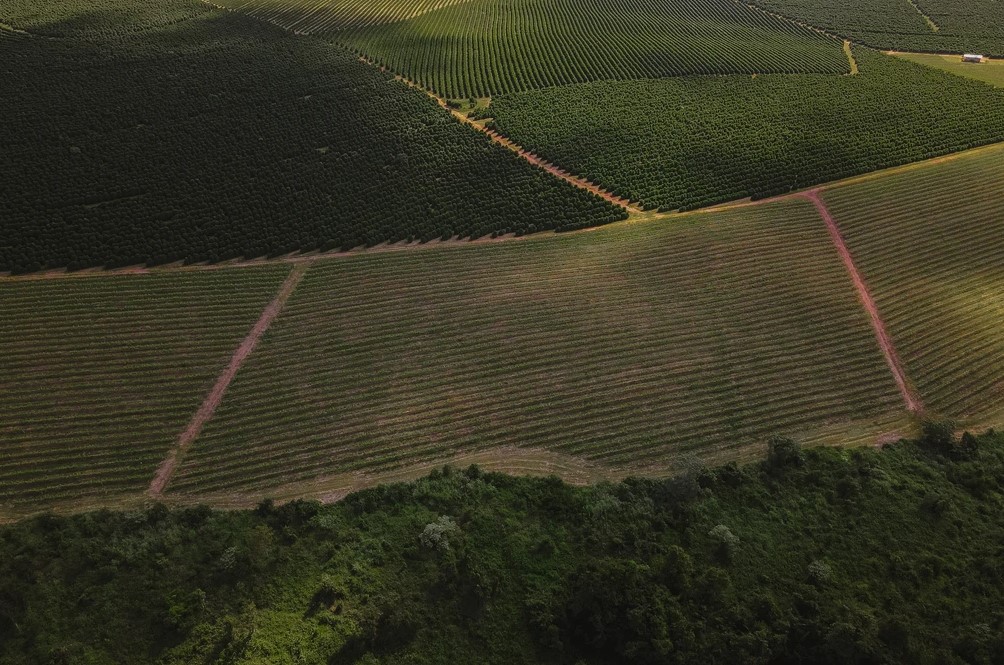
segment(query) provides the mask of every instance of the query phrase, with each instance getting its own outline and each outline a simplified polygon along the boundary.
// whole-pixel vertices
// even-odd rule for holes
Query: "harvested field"
[[[1000,424],[1004,415],[1004,261],[1004,145],[942,163],[824,191],[823,196],[875,298],[907,370],[930,412],[977,423]]]
[[[148,275],[97,276],[0,282],[0,335],[4,348],[0,361],[0,513],[38,510],[42,506],[142,491],[240,342],[289,271],[289,266],[277,265],[250,270],[175,271]]]
[[[950,55],[919,53],[892,53],[897,57],[913,62],[935,68],[956,75],[985,82],[998,87],[1004,87],[1004,59],[987,60],[982,63],[964,63],[959,55]]]
[[[529,446],[621,470],[667,472],[689,456],[720,459],[754,455],[767,435],[787,433],[807,441],[868,420],[885,432],[906,412],[824,223],[808,201],[790,201],[721,213],[610,227],[587,233],[511,243],[357,257],[314,265],[230,388],[229,394],[180,467],[168,494],[244,492],[354,472],[375,474],[480,450]]]

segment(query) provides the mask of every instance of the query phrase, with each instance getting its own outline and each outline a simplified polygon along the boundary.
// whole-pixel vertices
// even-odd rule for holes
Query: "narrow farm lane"
[[[922,402],[912,389],[900,360],[873,298],[862,276],[856,266],[835,220],[820,197],[818,188],[801,194],[813,203],[826,224],[833,242],[853,283],[862,304],[868,313],[876,338],[908,410],[913,413],[921,413],[923,409]]]
[[[259,319],[234,353],[227,367],[221,374],[173,448],[160,466],[148,489],[148,494],[154,497],[161,496],[171,479],[185,451],[199,435],[207,422],[211,419],[236,375],[246,360],[254,350],[261,338],[279,314],[308,269],[309,264],[299,264],[294,266],[273,300],[263,311]]]
[[[576,187],[590,192],[612,203],[626,209],[630,214],[637,214],[643,212],[642,208],[623,198],[619,197],[597,185],[583,178],[570,173],[532,153],[504,136],[480,123],[476,122],[460,111],[450,108],[446,101],[430,91],[425,89],[413,82],[398,75],[396,79],[415,89],[424,92],[441,107],[451,113],[459,122],[487,135],[495,143],[517,154],[520,158],[558,178],[563,180]],[[369,64],[375,64],[361,57],[360,60]]]

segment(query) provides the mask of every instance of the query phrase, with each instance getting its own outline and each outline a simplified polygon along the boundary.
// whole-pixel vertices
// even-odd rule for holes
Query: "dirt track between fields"
[[[826,224],[834,244],[856,289],[859,299],[869,316],[878,343],[909,411],[918,414],[924,410],[921,401],[911,388],[904,369],[874,300],[847,247],[838,225],[819,195],[819,188],[800,194],[813,203]]]
[[[211,419],[222,400],[229,386],[246,360],[252,353],[271,324],[279,314],[306,272],[308,264],[295,265],[280,288],[275,297],[264,310],[256,323],[232,356],[228,365],[218,378],[191,421],[159,468],[147,491],[152,497],[158,497],[163,494],[186,450],[199,435],[207,422]]]
[[[510,150],[529,163],[546,171],[552,175],[569,183],[576,187],[590,192],[614,204],[626,209],[629,213],[636,214],[643,212],[641,208],[629,201],[617,196],[595,184],[583,178],[564,171],[556,165],[541,158],[492,129],[471,119],[468,115],[450,107],[446,101],[434,93],[397,74],[394,78],[415,89],[423,92],[436,101],[439,106],[449,112],[460,122],[488,136],[495,143]],[[372,65],[373,63],[361,57],[360,60]],[[385,67],[380,70],[386,71]]]

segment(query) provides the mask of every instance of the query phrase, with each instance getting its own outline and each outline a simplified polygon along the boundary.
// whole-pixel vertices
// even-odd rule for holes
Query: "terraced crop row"
[[[0,283],[0,339],[4,340],[0,360],[0,514],[89,498],[141,492],[222,369],[290,269],[286,266],[269,266],[252,270],[238,269],[166,273],[143,276],[104,276]]]
[[[930,410],[949,417],[1000,424],[999,416],[1004,415],[1004,197],[1004,148],[995,147],[975,155],[889,177],[827,190],[824,198],[841,227],[857,263],[867,279],[909,373]]]
[[[315,265],[236,380],[218,412],[190,451],[168,492],[193,493],[252,490],[354,471],[380,471],[453,456],[459,452],[513,446],[540,448],[621,468],[667,468],[688,454],[711,458],[748,454],[771,433],[790,433],[810,438],[826,427],[902,413],[902,403],[848,278],[811,203],[799,201],[666,222],[612,227],[588,233],[497,245],[366,256]]]
[[[861,73],[855,76],[784,76],[684,78],[653,81],[607,82],[498,96],[481,116],[491,116],[498,131],[549,161],[596,182],[615,195],[661,209],[689,208],[749,196],[766,196],[1004,139],[1004,91],[862,48],[854,48]]]
[[[671,76],[684,74],[779,73],[803,72],[848,73],[849,66],[838,41],[728,0],[472,0],[440,3],[448,6],[409,19],[363,27],[347,27],[300,0],[222,0],[230,8],[243,9],[299,32],[330,33],[331,39],[448,98],[478,97],[587,81]],[[394,3],[395,16],[416,11],[411,0]],[[385,3],[380,11],[391,11]]]
[[[394,22],[413,18],[438,9],[471,0],[369,0],[221,0],[219,4],[280,26],[300,34],[315,34]]]

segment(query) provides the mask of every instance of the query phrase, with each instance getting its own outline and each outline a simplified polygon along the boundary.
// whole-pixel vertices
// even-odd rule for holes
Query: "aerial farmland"
[[[692,663],[729,662],[990,663],[1004,651],[1000,558],[1004,519],[1004,188],[1004,14],[993,0],[665,0],[0,0],[0,662],[271,663]]]

